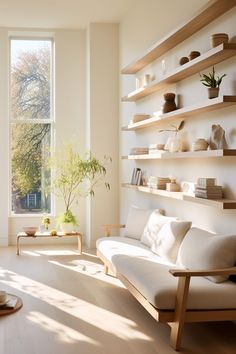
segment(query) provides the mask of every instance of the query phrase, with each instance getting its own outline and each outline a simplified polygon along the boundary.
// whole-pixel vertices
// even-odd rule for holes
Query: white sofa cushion
[[[163,225],[167,222],[173,220],[177,220],[177,217],[170,217],[162,215],[163,214],[159,211],[161,210],[156,210],[151,213],[151,214],[148,220],[141,237],[141,242],[145,245],[149,247],[152,247],[152,245],[158,233]]]
[[[154,210],[155,209],[142,209],[135,206],[131,206],[128,213],[125,230],[124,231],[124,236],[127,237],[136,239],[140,240],[142,234],[146,224],[150,216]]]
[[[175,263],[177,259],[179,248],[183,239],[187,232],[190,228],[192,223],[188,221],[180,221],[177,220],[173,221],[169,221],[162,226],[155,239],[151,248],[152,251],[170,262]]]
[[[145,256],[133,257],[125,255],[114,255],[112,260],[118,275],[121,274],[154,306],[159,309],[174,309],[176,304],[176,295],[178,278],[173,276],[169,273],[169,269],[176,269],[178,265],[159,263],[160,258],[150,257]],[[187,304],[187,309],[228,309],[236,307],[236,284],[228,280],[219,285],[203,277],[193,277],[191,280],[189,294]]]
[[[179,250],[178,263],[190,269],[198,269],[202,270],[207,269],[220,269],[234,266],[236,262],[236,235],[217,235],[201,229],[193,227],[189,230],[184,239]],[[214,282],[220,282],[224,281],[229,277],[225,276],[213,276],[207,278]]]

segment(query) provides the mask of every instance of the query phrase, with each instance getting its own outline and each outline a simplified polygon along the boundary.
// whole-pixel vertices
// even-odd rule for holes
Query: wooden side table
[[[77,237],[78,241],[78,249],[80,253],[81,255],[82,253],[82,234],[78,232],[74,232],[66,234],[61,232],[58,232],[56,236],[51,236],[49,232],[39,233],[41,232],[35,232],[37,233],[33,236],[30,235],[30,236],[23,232],[21,232],[17,234],[17,253],[15,254],[19,255],[20,253],[20,239],[23,238],[30,238],[28,237],[35,238],[44,238],[63,237]]]
[[[7,294],[8,298],[9,296],[10,300],[12,300],[16,301],[16,303],[14,307],[9,307],[9,308],[6,306],[5,305],[0,307],[0,316],[3,316],[11,314],[19,310],[23,305],[23,303],[20,297],[17,296],[12,294]]]

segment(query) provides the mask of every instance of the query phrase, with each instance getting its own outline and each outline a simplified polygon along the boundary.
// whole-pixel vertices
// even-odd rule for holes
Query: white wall
[[[118,208],[119,202],[118,192],[119,170],[118,166],[119,122],[119,65],[118,60],[119,56],[118,47],[118,30],[119,28],[117,24],[107,24],[93,23],[89,25],[88,38],[88,98],[88,135],[89,147],[92,153],[101,160],[107,155],[112,158],[112,163],[107,165],[107,175],[106,179],[110,184],[111,188],[108,192],[103,185],[95,190],[95,197],[88,200],[87,219],[87,226],[88,244],[93,247],[97,238],[101,236],[103,231],[100,225],[108,223],[117,223],[119,216]]]
[[[196,0],[160,1],[148,0],[140,3],[124,18],[120,26],[120,55],[121,67],[127,65],[155,42],[193,15],[195,11],[207,2]],[[133,162],[125,160],[120,163],[121,182],[130,182],[133,167],[137,166],[147,171],[147,175],[175,176],[179,182],[183,180],[196,182],[197,177],[216,177],[218,184],[223,185],[227,197],[236,199],[235,176],[235,158],[213,159],[197,159],[171,160],[162,162],[154,161]],[[121,188],[120,192],[121,202],[120,208],[121,214],[121,222],[125,222],[129,205],[135,204],[141,207],[160,207],[165,209],[167,215],[177,215],[185,219],[189,219],[199,226],[218,232],[235,232],[235,211],[222,211],[216,208],[206,207],[192,203],[167,199]],[[180,57],[187,56],[193,50],[198,50],[203,53],[210,49],[210,37],[211,33],[226,32],[232,38],[235,34],[235,23],[236,9],[234,8],[176,47],[137,74],[137,77],[145,73],[153,74],[158,78],[162,77],[161,63],[164,58],[166,65],[166,73],[177,66]],[[190,105],[207,99],[207,93],[205,88],[199,81],[199,74],[193,76],[152,95],[133,103],[120,103],[120,126],[126,125],[134,113],[140,113],[144,112],[149,114],[160,109],[163,102],[163,93],[168,92],[177,92],[179,107]],[[185,138],[189,145],[197,138],[209,138],[212,124],[220,124],[225,130],[230,149],[236,147],[235,130],[235,106],[226,109],[215,111],[211,113],[195,116],[188,120],[184,129],[181,133]],[[168,135],[159,133],[157,127],[152,127],[134,132],[121,132],[120,137],[120,155],[127,155],[133,146],[147,146],[151,143],[161,143],[166,141]],[[221,88],[221,94],[236,94],[236,74],[235,70],[236,56],[214,66],[219,75],[227,72],[227,76],[223,81]],[[121,82],[121,97],[135,89],[135,75],[122,75]],[[167,124],[161,128],[170,128]],[[203,71],[208,72],[211,68]]]

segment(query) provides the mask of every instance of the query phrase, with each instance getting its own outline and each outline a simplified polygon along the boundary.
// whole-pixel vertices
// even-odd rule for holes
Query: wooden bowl
[[[38,229],[38,227],[34,227],[28,226],[30,227],[23,227],[23,231],[29,236],[34,236]]]

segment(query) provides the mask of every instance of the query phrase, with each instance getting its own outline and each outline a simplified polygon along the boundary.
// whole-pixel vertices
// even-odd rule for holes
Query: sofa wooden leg
[[[190,280],[190,277],[180,277],[178,282],[178,286],[176,300],[175,313],[175,317],[174,322],[170,324],[171,328],[171,336],[170,341],[172,346],[175,350],[179,350],[181,345],[181,341],[182,335],[185,319],[185,314],[187,303]]]
[[[108,266],[104,264],[104,272],[107,276],[108,272]]]

